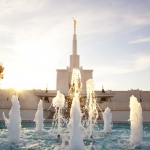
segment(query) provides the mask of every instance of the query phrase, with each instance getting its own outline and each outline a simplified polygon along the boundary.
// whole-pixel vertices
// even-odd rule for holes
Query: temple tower
[[[61,93],[66,94],[67,94],[69,89],[69,85],[71,81],[72,72],[73,68],[77,68],[80,69],[82,85],[83,88],[82,89],[84,93],[86,89],[86,82],[88,79],[92,79],[92,74],[93,70],[83,70],[82,66],[81,68],[80,65],[80,57],[77,53],[77,42],[76,25],[76,20],[73,19],[74,23],[74,31],[73,35],[72,50],[72,55],[70,55],[70,66],[65,69],[58,69],[56,70],[57,72],[56,86],[56,90],[59,90]]]
[[[73,38],[72,51],[72,55],[70,55],[70,69],[72,70],[74,68],[79,68],[79,55],[77,55],[77,41],[76,28],[76,20],[74,20],[74,31]]]

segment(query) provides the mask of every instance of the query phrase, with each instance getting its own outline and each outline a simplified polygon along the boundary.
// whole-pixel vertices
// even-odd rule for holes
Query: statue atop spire
[[[76,27],[76,21],[72,16],[74,23],[74,27]]]

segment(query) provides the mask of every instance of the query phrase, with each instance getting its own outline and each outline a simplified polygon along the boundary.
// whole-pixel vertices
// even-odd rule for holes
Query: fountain
[[[56,113],[55,113],[54,117],[56,121],[57,120],[58,123],[56,124],[58,125],[57,132],[57,137],[60,137],[61,127],[61,121],[63,118],[63,116],[61,114],[61,110],[65,103],[65,99],[64,95],[59,92],[61,91],[57,91],[57,94],[55,98],[54,97],[52,103],[55,108]]]
[[[17,143],[23,140],[20,139],[21,129],[21,122],[20,111],[20,107],[18,99],[18,96],[14,95],[12,95],[12,100],[11,98],[12,104],[12,105],[11,109],[9,113],[9,119],[6,118],[4,112],[3,113],[4,120],[8,130],[8,134],[7,141],[11,143]]]
[[[86,141],[81,123],[82,114],[81,113],[79,99],[81,87],[81,80],[79,71],[75,70],[73,72],[72,86],[75,88],[70,114],[70,118],[68,126],[70,131],[68,134],[68,128],[64,127],[61,133],[61,138],[56,138],[56,134],[48,135],[49,131],[49,128],[51,128],[51,124],[45,122],[45,127],[44,127],[47,132],[35,132],[34,123],[28,122],[22,122],[23,127],[22,131],[22,136],[26,139],[25,143],[21,142],[20,134],[21,130],[21,122],[19,104],[18,97],[14,95],[12,97],[12,107],[9,114],[9,119],[6,118],[4,112],[3,115],[8,130],[4,127],[2,122],[0,122],[0,149],[53,149],[57,150],[61,149],[76,150],[108,149],[109,150],[116,149],[121,150],[132,149],[136,149],[149,150],[150,144],[150,124],[142,124],[142,111],[141,107],[136,98],[132,96],[130,99],[130,108],[131,136],[130,133],[129,123],[117,124],[116,122],[113,126],[113,134],[103,134],[103,131],[97,130],[93,130],[89,132],[94,138]],[[111,128],[110,127],[111,117],[110,109],[107,107],[103,113],[103,117],[107,118],[106,128],[104,127],[105,132],[107,127],[110,133]],[[59,105],[55,103],[60,103],[62,107],[63,103],[54,100],[53,102],[53,106]],[[89,105],[90,101],[90,97],[88,97],[87,106],[90,107]],[[58,90],[56,98],[61,97]],[[99,128],[103,125],[100,124],[96,124]],[[91,130],[91,126],[87,126],[89,131],[90,128]],[[39,105],[42,106],[41,102],[40,100]],[[9,134],[5,141],[7,133]],[[89,116],[88,121],[91,120]],[[57,112],[59,116],[59,114],[57,108]],[[144,135],[143,132],[143,127],[144,129]],[[41,118],[41,123],[43,120]],[[82,142],[84,138],[84,143]],[[58,131],[57,134],[60,134]],[[92,119],[93,122],[93,116]],[[104,120],[105,125],[105,119]],[[61,111],[60,114],[61,116]],[[70,137],[70,142],[69,140]],[[94,139],[94,143],[93,140]]]
[[[81,80],[81,75],[79,69],[75,68],[74,67],[72,74],[71,86],[74,86],[74,95],[71,107],[70,114],[70,118],[68,126],[70,130],[70,139],[69,146],[70,150],[84,150],[84,146],[82,134],[81,127],[82,129],[81,120],[82,115],[81,113],[80,106],[80,102],[79,100],[81,88],[82,87]]]
[[[107,107],[104,112],[102,112],[104,123],[104,132],[111,132],[112,128],[112,115],[109,108]]]
[[[43,131],[43,108],[42,104],[43,106],[43,102],[41,99],[39,102],[37,111],[35,115],[35,119],[34,120],[32,120],[36,122],[36,126],[35,131]]]
[[[96,98],[94,90],[95,85],[93,80],[89,79],[86,83],[87,91],[87,99],[85,107],[87,108],[88,112],[88,120],[82,120],[82,124],[85,121],[86,124],[84,129],[81,123],[82,116],[80,103],[82,99],[80,94],[82,86],[81,79],[81,75],[79,69],[73,69],[70,92],[72,100],[72,105],[71,105],[69,122],[67,127],[61,128],[61,124],[63,117],[61,111],[65,103],[64,95],[57,91],[57,94],[55,98],[53,98],[52,104],[55,108],[56,112],[54,118],[57,123],[57,137],[60,137],[56,139],[56,132],[50,132],[55,134],[47,135],[49,127],[46,126],[45,133],[37,132],[36,134],[36,138],[32,138],[35,136],[35,131],[43,131],[43,113],[42,100],[39,101],[37,112],[36,112],[34,121],[36,122],[36,127],[34,130],[34,123],[32,128],[26,130],[23,126],[24,133],[23,131],[22,135],[28,139],[25,144],[20,142],[25,140],[20,139],[21,128],[20,107],[17,95],[12,95],[12,107],[9,113],[9,119],[6,118],[4,112],[3,115],[6,125],[8,129],[8,133],[7,141],[11,143],[16,143],[8,145],[8,149],[14,148],[15,149],[29,148],[34,149],[46,149],[44,148],[57,149],[82,150],[87,149],[91,150],[92,149],[121,149],[119,150],[133,149],[132,144],[135,148],[139,146],[144,150],[148,150],[150,146],[149,140],[150,136],[149,132],[150,130],[150,125],[144,129],[147,130],[146,136],[143,139],[142,110],[140,104],[133,95],[130,99],[130,115],[131,129],[131,133],[129,136],[130,130],[128,124],[122,126],[114,124],[114,129],[113,134],[103,134],[103,131],[93,130],[98,116]],[[112,128],[112,115],[108,106],[102,114],[104,121],[104,132],[111,132]],[[0,149],[7,149],[5,142],[1,142],[1,139],[5,139],[5,136],[7,133],[5,130],[0,128]],[[86,140],[86,137],[83,135],[87,135],[90,139]],[[142,143],[142,139],[146,144],[139,145]],[[47,125],[51,126],[52,125],[48,123]],[[131,137],[129,142],[128,137]],[[67,132],[69,128],[69,133]],[[101,126],[97,125],[99,127]]]
[[[94,126],[98,117],[98,112],[96,106],[97,105],[94,89],[94,85],[95,87],[94,80],[92,79],[90,79],[86,81],[87,97],[86,107],[88,110],[88,124],[87,129],[88,133],[88,137],[92,138],[93,137],[92,132]]]
[[[130,98],[130,118],[129,120],[131,124],[131,131],[130,140],[130,144],[136,146],[141,144],[142,143],[143,127],[142,123],[143,119],[142,114],[142,109],[140,104],[137,100],[137,98],[132,95]]]

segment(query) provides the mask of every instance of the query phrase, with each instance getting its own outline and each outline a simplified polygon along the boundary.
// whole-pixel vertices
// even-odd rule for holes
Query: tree
[[[2,63],[0,63],[0,79],[3,79],[4,77],[3,73],[4,69],[4,66],[3,68]]]

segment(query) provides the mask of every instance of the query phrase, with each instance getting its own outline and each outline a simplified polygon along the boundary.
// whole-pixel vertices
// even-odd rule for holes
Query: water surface
[[[8,131],[6,127],[4,122],[0,122],[0,150],[68,150],[69,144],[69,132],[64,124],[63,129],[63,133],[60,138],[57,138],[56,130],[52,127],[52,123],[44,123],[44,126],[45,132],[35,132],[35,123],[33,122],[23,122],[22,125],[22,131],[21,136],[24,140],[25,141],[17,144],[10,144],[6,142],[7,137],[8,135]],[[130,146],[130,124],[124,123],[118,123],[120,124],[114,123],[116,124],[113,124],[112,132],[111,133],[107,133],[103,132],[103,129],[104,125],[102,124],[98,124],[98,128],[94,128],[93,139],[94,140],[89,140],[84,137],[84,140],[85,150],[134,150],[132,149],[139,150],[150,150],[150,124],[143,124],[143,141],[141,145],[136,147]]]

